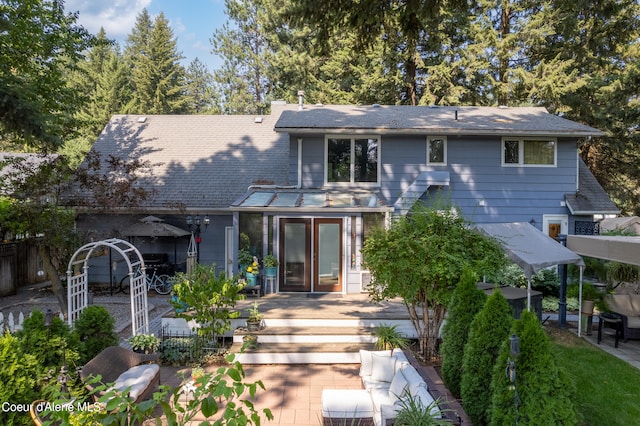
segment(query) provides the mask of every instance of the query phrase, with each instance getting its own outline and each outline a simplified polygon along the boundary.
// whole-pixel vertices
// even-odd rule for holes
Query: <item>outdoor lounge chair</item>
[[[129,388],[129,395],[137,402],[149,399],[160,384],[160,369],[158,364],[159,354],[142,354],[134,352],[128,349],[116,346],[106,348],[86,364],[82,368],[80,375],[87,388],[93,392],[96,400],[106,392],[106,389],[97,393],[96,388],[101,383],[106,384],[113,384],[113,388],[122,391]],[[89,379],[101,375],[100,383],[93,382]]]

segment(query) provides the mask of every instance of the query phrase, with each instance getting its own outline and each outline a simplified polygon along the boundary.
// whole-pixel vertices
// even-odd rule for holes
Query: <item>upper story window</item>
[[[343,136],[339,137],[326,137],[326,182],[330,184],[353,183],[362,183],[375,184],[379,183],[379,173],[380,139],[376,136],[360,136],[346,137]]]
[[[503,166],[556,166],[557,144],[555,139],[551,138],[504,138],[502,142],[502,162]]]
[[[447,141],[446,137],[442,136],[436,136],[432,137],[427,137],[427,164],[443,165],[447,165]]]

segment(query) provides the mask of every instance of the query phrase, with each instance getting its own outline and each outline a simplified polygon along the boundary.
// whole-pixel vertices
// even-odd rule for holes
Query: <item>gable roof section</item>
[[[305,106],[303,110],[295,111],[291,110],[283,111],[275,126],[276,132],[307,133],[341,131],[389,133],[429,133],[445,135],[532,135],[586,137],[602,136],[604,133],[596,129],[549,113],[542,107],[481,107],[459,106],[434,107],[424,106],[352,106],[332,105],[330,106]]]
[[[578,180],[578,191],[571,194],[565,194],[565,201],[572,215],[616,214],[621,212],[612,201],[581,158],[578,159],[578,169],[579,173]]]
[[[273,132],[276,116],[204,115],[114,115],[91,149],[99,154],[103,163],[111,156],[124,159],[139,159],[148,163],[150,170],[141,174],[143,188],[156,191],[151,198],[139,207],[157,211],[180,208],[202,212],[227,209],[239,194],[244,193],[250,185],[258,183],[264,184],[283,185],[288,184],[288,157],[289,147],[288,136]]]

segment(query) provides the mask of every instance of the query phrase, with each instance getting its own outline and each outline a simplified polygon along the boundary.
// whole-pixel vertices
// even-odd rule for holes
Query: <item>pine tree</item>
[[[490,424],[495,425],[515,424],[519,423],[529,425],[576,425],[577,421],[571,397],[573,385],[565,371],[557,366],[552,353],[550,341],[534,313],[525,310],[519,319],[514,322],[510,333],[519,337],[519,355],[513,356],[510,352],[509,338],[503,341],[498,360],[494,368],[491,388],[493,393],[491,419]],[[516,369],[515,387],[505,373],[508,359],[515,361]]]
[[[186,73],[186,83],[187,81],[186,92],[190,102],[189,110],[197,114],[204,114],[219,113],[219,101],[213,89],[213,76],[209,71],[206,65],[196,58],[189,64]]]
[[[513,321],[513,311],[503,294],[496,289],[487,300],[484,307],[475,317],[470,327],[467,343],[464,348],[460,394],[464,410],[474,425],[484,425],[488,424],[491,408],[491,388],[492,374],[503,342],[507,340]]]
[[[453,292],[447,313],[447,319],[443,326],[440,351],[442,358],[442,375],[447,388],[456,396],[460,395],[460,384],[463,372],[462,367],[464,348],[467,342],[470,326],[475,316],[484,306],[486,299],[485,294],[477,288],[477,280],[474,273],[469,270],[464,270],[459,283]]]
[[[146,8],[138,17],[134,28],[128,39],[125,51],[125,58],[131,68],[132,99],[126,107],[124,112],[140,114],[173,114],[186,112],[188,108],[188,99],[186,95],[185,78],[185,70],[179,62],[182,57],[177,51],[176,40],[163,13],[159,14],[152,23]]]
[[[223,110],[225,114],[243,114],[260,113],[266,110],[266,93],[268,89],[267,74],[272,58],[266,38],[265,25],[268,19],[265,8],[266,1],[258,0],[225,0],[226,13],[230,20],[221,29],[216,30],[211,40],[213,47],[213,52],[221,56],[224,61],[221,69],[214,71],[214,78],[224,99]]]

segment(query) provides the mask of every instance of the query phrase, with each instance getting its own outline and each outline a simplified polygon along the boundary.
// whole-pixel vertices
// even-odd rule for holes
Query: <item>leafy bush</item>
[[[45,324],[45,315],[41,310],[31,311],[31,315],[25,319],[22,330],[17,335],[22,353],[33,355],[38,363],[42,372],[51,367],[58,367],[62,365],[63,361],[70,362],[74,362],[78,360],[78,355],[79,343],[77,339],[72,333],[68,325],[57,316],[53,316],[49,328]]]
[[[505,373],[507,361],[511,358],[509,340],[505,339],[502,345],[499,357],[494,369],[492,384],[493,394],[492,401],[491,424],[497,425],[514,424],[518,421],[522,424],[533,425],[576,425],[577,421],[572,401],[573,385],[564,369],[558,367],[553,356],[549,339],[543,330],[534,313],[524,311],[519,320],[514,321],[510,332],[520,337],[520,354],[514,359],[517,373],[516,374],[515,388]]]
[[[493,276],[489,277],[492,282],[499,285],[503,285],[520,288],[526,288],[528,285],[527,279],[523,271],[518,265],[511,263]],[[531,283],[532,289],[540,291],[545,295],[558,296],[559,292],[560,282],[557,274],[554,270],[544,269],[531,277]]]
[[[80,314],[74,325],[74,331],[80,342],[80,348],[81,362],[84,364],[95,356],[106,347],[118,345],[119,339],[115,331],[115,320],[107,310],[107,309],[101,306],[93,305],[85,308]]]
[[[448,310],[448,316],[442,331],[442,344],[440,350],[442,358],[442,376],[449,390],[456,396],[460,395],[460,386],[463,355],[463,351],[467,341],[470,326],[475,316],[484,306],[486,299],[486,294],[477,288],[477,281],[473,272],[467,269],[463,273],[459,283],[454,290]]]
[[[38,398],[38,388],[37,384],[38,370],[38,361],[36,356],[22,352],[20,343],[17,337],[5,332],[0,337],[0,384],[0,401],[12,403],[28,404]],[[28,415],[23,412],[16,412],[8,410],[0,410],[0,424],[7,425],[23,425],[32,424]]]
[[[243,287],[232,279],[227,278],[223,272],[216,276],[215,264],[208,266],[198,264],[192,273],[180,273],[175,276],[173,290],[177,300],[170,301],[176,309],[185,304],[191,309],[184,312],[176,312],[176,316],[188,320],[195,320],[199,325],[198,334],[202,336],[208,336],[212,335],[215,342],[219,336],[232,329],[231,319],[239,317],[240,313],[234,309],[238,300],[244,299],[244,295],[240,293]]]
[[[473,423],[479,425],[488,424],[491,404],[491,396],[490,387],[492,379],[493,368],[496,364],[502,343],[507,337],[513,321],[513,311],[501,291],[494,291],[488,299],[483,308],[475,317],[471,324],[467,343],[464,349],[463,361],[462,365],[461,394],[464,409]]]

